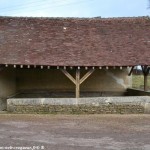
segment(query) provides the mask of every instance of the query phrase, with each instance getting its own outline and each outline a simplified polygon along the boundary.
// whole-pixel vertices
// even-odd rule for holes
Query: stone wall
[[[75,90],[75,86],[60,70],[54,69],[46,70],[48,69],[18,69],[17,72],[17,89],[18,91],[31,90],[36,90],[41,89],[39,90],[59,91],[70,91],[74,92]],[[81,84],[81,91],[85,91],[104,92],[106,91],[111,92],[125,92],[127,87],[131,87],[132,83],[131,82],[131,77],[128,76],[128,71],[125,67],[121,70],[117,68],[115,69],[110,69],[108,70],[104,69],[100,70],[98,69],[86,80]],[[73,75],[71,76],[75,76],[75,70],[70,70],[69,68],[69,72]],[[86,72],[84,68],[82,71],[81,69],[81,77]]]
[[[0,75],[0,111],[6,110],[7,106],[7,101],[6,103],[7,98],[15,93],[16,93],[16,80],[15,71],[14,69],[10,69],[9,67],[9,69],[5,68],[6,69],[2,69]]]
[[[121,114],[133,114],[146,113],[150,113],[150,98],[146,96],[144,97],[108,97],[88,98],[81,98],[77,99],[75,98],[46,98],[20,99],[8,99],[7,102],[7,106],[8,112],[15,113],[49,113],[56,114],[60,113],[61,114],[65,113],[70,114]]]
[[[125,105],[118,104],[114,105],[102,105],[98,107],[99,106],[90,106],[82,105],[74,106],[54,105],[46,105],[28,106],[23,106],[19,105],[13,108],[14,109],[9,109],[9,112],[18,113],[37,113],[41,114],[45,113],[56,114],[139,114],[144,113],[144,109],[143,107],[139,105],[127,104]]]

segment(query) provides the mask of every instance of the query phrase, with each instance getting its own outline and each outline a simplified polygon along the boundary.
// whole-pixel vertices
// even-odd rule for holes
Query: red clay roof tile
[[[142,65],[150,65],[150,17],[124,18],[110,18],[106,19],[100,18],[39,18],[7,17],[0,17],[0,64],[12,64],[35,65],[65,66],[132,66],[141,64]]]

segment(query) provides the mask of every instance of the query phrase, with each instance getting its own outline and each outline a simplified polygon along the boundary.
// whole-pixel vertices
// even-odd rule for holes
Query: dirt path
[[[18,148],[19,147],[25,147],[34,149],[54,150],[150,150],[150,115],[28,115],[0,114],[0,149],[10,146]]]

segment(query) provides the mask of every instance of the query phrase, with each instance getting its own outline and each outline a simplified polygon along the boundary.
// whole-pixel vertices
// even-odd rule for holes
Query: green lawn
[[[144,85],[144,76],[142,75],[132,75],[132,87],[134,88],[143,89]],[[150,76],[148,76],[148,87],[150,90]]]

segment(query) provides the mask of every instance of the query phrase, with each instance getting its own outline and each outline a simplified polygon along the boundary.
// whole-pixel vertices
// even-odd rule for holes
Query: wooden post
[[[148,89],[147,85],[148,79],[148,75],[144,74],[144,91],[147,91]]]
[[[70,80],[71,81],[75,84],[76,88],[76,98],[79,98],[80,96],[80,84],[81,84],[93,73],[95,69],[90,69],[80,80],[80,70],[78,67],[76,70],[76,76],[75,80],[74,78],[68,71],[64,69],[60,69],[66,76],[66,78],[67,76]]]
[[[148,76],[150,68],[147,66],[141,66],[143,72],[144,78],[144,91],[147,91],[148,89]]]
[[[147,67],[146,74],[144,76],[144,91],[148,91],[148,77],[150,69],[149,67]]]
[[[79,98],[80,96],[80,70],[78,68],[76,71],[76,98]]]

